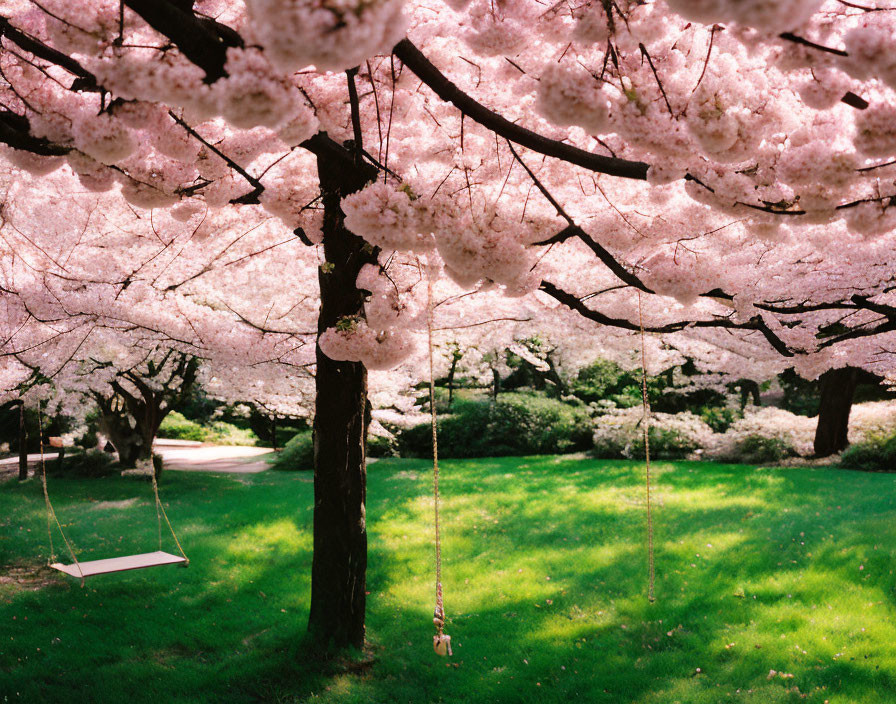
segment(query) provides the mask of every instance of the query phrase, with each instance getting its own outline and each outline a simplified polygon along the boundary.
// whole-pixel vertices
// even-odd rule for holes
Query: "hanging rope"
[[[85,576],[71,544],[65,533],[52,505],[49,495],[48,489],[44,451],[42,420],[42,413],[38,407],[41,476],[47,516],[47,526],[50,555],[47,565],[51,565],[55,559],[55,552],[52,535],[52,525],[54,521],[76,568],[83,588],[85,585]],[[161,522],[163,518],[186,565],[189,565],[189,559],[185,553],[169,519],[160,499],[155,467],[151,466],[151,475],[154,497],[156,503],[159,551],[162,552],[162,539]]]
[[[642,406],[643,410],[642,427],[645,451],[647,540],[648,554],[648,601],[655,602],[654,589],[655,576],[654,559],[654,543],[651,498],[650,468],[649,431],[649,406],[647,390],[645,335],[643,321],[641,295],[640,289],[637,294],[641,350],[642,384]]]
[[[433,467],[433,487],[436,579],[434,616],[433,621],[437,632],[434,638],[434,651],[440,655],[452,655],[450,640],[450,636],[444,634],[445,615],[443,603],[441,572],[441,542],[439,476],[437,431],[437,413],[435,400],[433,326],[432,281],[431,274],[427,270],[427,328],[429,371],[429,393],[432,437]]]
[[[162,541],[161,518],[161,510],[162,508],[157,489],[157,483],[155,466],[153,462],[151,469],[154,493],[156,504],[157,522],[158,544],[158,550],[162,552]]]
[[[164,508],[160,500],[155,468],[154,463],[151,467],[151,473],[152,483],[156,505],[157,517],[161,516],[165,521],[171,533],[179,552],[186,562],[186,565],[189,565],[189,559],[186,555],[182,547]],[[161,522],[159,519],[159,552],[162,548],[161,529]]]
[[[52,523],[54,521],[71,556],[73,562],[78,570],[81,581],[82,589],[85,585],[85,577],[72,547],[57,517],[49,497],[47,482],[44,451],[42,424],[42,415],[39,401],[38,403],[39,444],[40,452],[40,458],[42,485],[46,508],[48,537],[50,548],[50,556],[47,562],[48,566],[52,564],[55,558],[55,554],[52,536]]]

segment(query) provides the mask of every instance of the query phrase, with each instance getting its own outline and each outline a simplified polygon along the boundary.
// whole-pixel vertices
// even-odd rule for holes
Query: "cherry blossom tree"
[[[138,364],[125,369],[116,369],[114,375],[107,383],[111,394],[95,389],[91,390],[90,395],[99,409],[99,427],[115,448],[123,465],[134,466],[140,463],[151,463],[153,443],[161,423],[175,405],[184,401],[194,386],[199,363],[198,359],[169,348],[163,351],[154,349]],[[95,378],[108,363],[97,360],[77,365],[82,374]]]
[[[0,19],[0,134],[9,162],[37,176],[29,187],[11,188],[4,203],[39,223],[53,223],[47,202],[120,202],[106,230],[91,217],[79,228],[59,214],[47,240],[9,222],[2,264],[14,316],[7,344],[28,346],[31,334],[74,340],[98,321],[159,331],[185,347],[228,348],[214,341],[263,339],[276,348],[273,360],[297,355],[315,368],[315,549],[310,629],[321,645],[363,644],[366,551],[364,441],[368,423],[367,368],[394,366],[412,354],[414,334],[425,326],[425,280],[446,277],[463,287],[533,298],[549,318],[567,310],[602,326],[680,337],[745,353],[720,356],[733,363],[788,364],[809,378],[848,364],[888,372],[896,314],[892,277],[896,70],[889,51],[896,17],[877,2],[734,0],[603,1],[548,5],[534,0],[349,0],[345,1],[95,0],[87,2],[9,0]],[[124,210],[143,224],[180,223],[219,246],[238,222],[277,219],[266,245],[303,248],[317,267],[319,314],[313,328],[273,323],[266,306],[217,311],[207,291],[229,292],[227,277],[210,275],[192,245],[176,258],[202,264],[170,289],[145,276],[65,278],[67,252],[85,233],[141,242]],[[307,271],[282,273],[281,287],[314,283]],[[0,369],[5,380],[22,376],[21,353]],[[238,344],[233,358],[252,359],[251,344]],[[159,234],[165,253],[185,242]],[[206,289],[205,295],[181,295],[188,282]]]

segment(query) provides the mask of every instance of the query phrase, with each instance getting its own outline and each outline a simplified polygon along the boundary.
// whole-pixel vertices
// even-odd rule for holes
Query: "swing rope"
[[[647,538],[648,554],[648,602],[655,602],[654,587],[655,578],[654,555],[654,542],[651,497],[650,467],[649,429],[650,412],[647,389],[645,334],[643,321],[641,295],[640,289],[637,293],[641,351],[641,368],[642,406],[643,410],[642,423],[642,429],[645,451],[646,505]]]
[[[46,508],[48,537],[50,549],[50,556],[47,563],[49,567],[55,559],[55,553],[52,536],[52,522],[54,521],[66,546],[74,564],[78,568],[82,589],[85,585],[85,577],[71,544],[67,537],[52,505],[48,492],[43,440],[42,417],[40,406],[38,403],[38,416],[39,436],[40,458],[42,485]]]
[[[433,458],[433,490],[436,582],[435,589],[435,604],[433,620],[437,633],[434,637],[434,650],[441,655],[451,655],[450,636],[444,635],[445,613],[443,604],[442,581],[442,569],[439,478],[437,428],[437,413],[435,401],[433,335],[433,308],[432,299],[433,291],[431,274],[427,270],[427,328],[429,375],[429,392]]]
[[[46,505],[48,538],[50,549],[50,555],[47,565],[52,567],[56,556],[52,535],[52,524],[55,523],[76,568],[81,581],[81,587],[85,586],[85,574],[77,558],[71,543],[65,533],[56,513],[49,496],[44,451],[42,416],[40,408],[38,408],[38,417],[42,487]],[[161,501],[159,491],[155,468],[153,465],[150,472],[157,515],[158,539],[159,552],[162,552],[162,535],[161,522],[163,518],[184,561],[185,565],[189,565],[189,560],[177,536]]]
[[[159,551],[162,551],[161,523],[160,517],[164,519],[170,531],[178,550],[185,561],[186,565],[189,565],[189,559],[185,553],[178,538],[168,517],[160,498],[156,473],[154,464],[151,468],[151,473],[152,483],[156,505],[158,523],[159,543]]]

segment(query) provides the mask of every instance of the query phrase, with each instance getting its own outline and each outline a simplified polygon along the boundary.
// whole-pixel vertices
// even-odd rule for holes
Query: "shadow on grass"
[[[456,657],[447,661],[432,654],[432,556],[429,487],[425,462],[383,461],[371,468],[368,519],[371,535],[368,610],[370,653],[325,664],[312,656],[305,638],[311,553],[311,486],[288,475],[267,473],[246,478],[169,475],[163,492],[193,565],[104,577],[84,589],[58,578],[41,591],[0,590],[0,692],[11,701],[184,702],[638,702],[643,704],[681,702],[870,702],[896,687],[896,630],[893,626],[893,480],[818,470],[768,470],[689,463],[657,466],[657,604],[647,604],[642,481],[639,465],[558,458],[515,458],[445,463],[445,591]],[[127,500],[147,488],[110,480],[77,483],[59,480],[56,495],[60,516],[79,520],[67,529],[92,558],[127,552],[156,541],[153,505],[141,502],[126,511],[91,509],[91,502]],[[39,564],[46,536],[39,485],[0,488],[0,564]]]

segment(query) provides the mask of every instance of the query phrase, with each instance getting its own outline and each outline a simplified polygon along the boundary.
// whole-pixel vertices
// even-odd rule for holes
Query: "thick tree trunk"
[[[250,429],[256,434],[261,441],[271,445],[274,450],[278,449],[276,437],[276,419],[274,415],[270,414],[265,410],[261,410],[256,406],[252,406],[248,420]]]
[[[738,382],[740,389],[740,405],[742,410],[750,403],[756,406],[761,406],[761,391],[758,383],[753,380],[744,379]]]
[[[347,647],[363,648],[365,630],[367,539],[365,511],[366,491],[365,447],[367,430],[367,369],[362,363],[330,360],[318,346],[316,352],[316,410],[314,422],[314,525],[311,600],[308,630],[319,651],[332,651]],[[363,315],[364,294],[355,287],[357,276],[363,264],[376,262],[377,251],[345,228],[340,203],[343,196],[361,189],[376,174],[360,164],[348,165],[319,156],[318,165],[324,211],[323,240],[326,263],[319,270],[321,306],[318,323],[318,335],[343,320],[357,318]]]
[[[821,394],[817,427],[814,442],[814,453],[820,457],[831,455],[846,448],[848,444],[848,426],[850,413],[857,382],[857,369],[847,367],[827,371],[821,377]]]
[[[18,478],[21,482],[27,479],[28,473],[27,453],[28,455],[25,410],[25,406],[23,401],[19,401],[19,418],[18,441],[18,448],[19,458],[18,467],[19,469]]]
[[[140,432],[129,427],[126,418],[112,418],[101,416],[99,424],[102,432],[108,437],[118,454],[121,465],[125,467],[134,467],[139,459],[146,459],[152,455],[145,446]]]
[[[157,409],[147,409],[142,413],[136,414],[136,427],[131,427],[128,415],[111,410],[109,404],[100,404],[99,426],[102,433],[106,435],[118,453],[120,463],[125,467],[134,467],[139,460],[152,459],[152,446],[160,424],[167,412]]]

